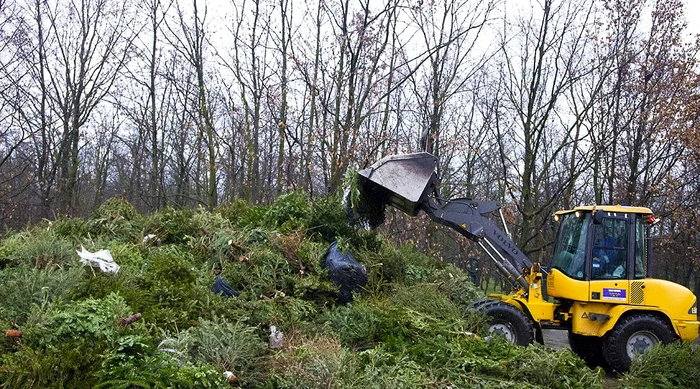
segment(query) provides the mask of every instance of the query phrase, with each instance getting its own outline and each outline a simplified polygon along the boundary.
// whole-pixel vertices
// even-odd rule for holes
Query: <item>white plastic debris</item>
[[[161,242],[157,235],[153,234],[149,234],[145,236],[144,237],[142,241],[144,245],[149,244],[156,245],[154,246],[159,246]]]
[[[272,325],[271,327],[270,325],[269,347],[272,349],[280,349],[282,346],[283,341],[283,337],[284,335],[282,331],[277,331],[276,326]]]
[[[87,250],[81,245],[81,251],[76,251],[80,258],[80,262],[85,265],[88,265],[92,267],[98,267],[102,272],[109,273],[117,273],[120,267],[113,259],[109,250],[100,250],[93,253]]]
[[[233,372],[229,371],[225,371],[223,374],[226,379],[228,380],[229,384],[233,385],[237,384],[236,383],[237,378]]]

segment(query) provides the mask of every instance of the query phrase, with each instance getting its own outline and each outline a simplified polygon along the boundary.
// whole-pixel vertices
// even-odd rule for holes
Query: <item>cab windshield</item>
[[[562,215],[561,222],[554,250],[551,268],[556,268],[571,278],[584,279],[585,254],[587,232],[591,215],[590,213],[585,213],[579,217],[573,212]]]

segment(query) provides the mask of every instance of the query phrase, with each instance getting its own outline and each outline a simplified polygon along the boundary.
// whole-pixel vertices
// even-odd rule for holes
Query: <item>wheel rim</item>
[[[508,323],[493,323],[489,328],[489,333],[492,335],[496,335],[503,336],[507,341],[515,343],[516,341],[516,337],[515,332],[512,326]]]
[[[659,338],[653,333],[645,330],[646,331],[639,331],[633,334],[628,339],[626,343],[626,351],[631,360],[635,355],[642,354],[654,345],[660,342]]]

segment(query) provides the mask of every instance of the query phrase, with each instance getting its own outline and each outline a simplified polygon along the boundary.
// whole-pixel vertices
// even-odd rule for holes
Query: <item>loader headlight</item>
[[[689,309],[688,314],[695,315],[697,315],[697,300],[696,300],[691,308]]]

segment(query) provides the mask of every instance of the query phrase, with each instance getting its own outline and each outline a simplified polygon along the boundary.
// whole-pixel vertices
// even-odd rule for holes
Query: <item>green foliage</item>
[[[25,265],[40,268],[45,268],[53,265],[62,266],[69,265],[77,256],[75,250],[75,246],[71,241],[56,235],[52,229],[40,228],[33,228],[22,232],[10,235],[1,242],[0,249],[0,268],[11,266]]]
[[[463,271],[420,253],[411,246],[397,247],[378,233],[351,229],[338,197],[310,199],[300,193],[290,193],[269,206],[254,206],[241,201],[210,211],[165,209],[150,216],[141,216],[127,203],[116,198],[105,203],[90,220],[61,219],[6,236],[0,243],[0,326],[23,330],[23,339],[5,338],[0,348],[0,386],[9,388],[130,387],[222,387],[224,370],[232,370],[242,387],[419,388],[475,387],[486,388],[600,387],[600,372],[590,370],[573,354],[535,346],[523,349],[497,339],[487,343],[478,336],[485,334],[484,319],[471,305],[483,296]],[[337,289],[322,266],[330,240],[351,251],[368,270],[369,285],[354,294],[354,303],[338,306]],[[91,251],[107,248],[121,268],[117,274],[107,274],[77,264],[75,249],[82,245]],[[210,292],[218,272],[238,295],[227,298]],[[269,350],[265,344],[272,324],[286,334],[281,349]],[[143,319],[125,327],[119,320],[138,311]],[[142,244],[144,234],[157,234],[159,243]]]
[[[432,274],[429,280],[440,284],[440,289],[446,293],[454,302],[461,306],[469,305],[471,306],[473,302],[486,297],[483,292],[471,281],[470,275],[462,271],[450,263],[443,269]]]
[[[621,381],[623,388],[686,388],[697,387],[697,378],[700,371],[700,350],[691,343],[674,343],[666,345],[657,345],[632,361],[632,365],[629,372],[624,375]]]
[[[134,206],[124,199],[118,197],[114,197],[107,200],[98,207],[94,212],[94,218],[115,219],[121,218],[128,221],[136,220],[140,215]]]
[[[27,329],[24,338],[27,345],[33,346],[50,345],[66,340],[96,344],[102,341],[114,341],[118,335],[117,318],[129,316],[132,312],[123,297],[116,294],[111,294],[101,299],[90,298],[61,305],[50,305],[33,310],[27,323]]]
[[[347,211],[338,198],[330,196],[325,196],[313,200],[311,204],[311,209],[305,219],[304,226],[309,233],[311,237],[318,237],[328,243],[335,241],[339,237],[349,237],[354,238],[356,233],[348,222],[348,218]]]
[[[143,218],[129,202],[120,198],[111,198],[105,202],[93,212],[92,217],[88,219],[82,219],[66,217],[61,217],[52,222],[45,222],[46,230],[52,230],[58,236],[74,242],[81,242],[86,240],[105,239],[126,242],[134,241],[140,233],[142,220]]]
[[[250,229],[263,226],[263,222],[268,207],[260,206],[254,206],[248,201],[241,199],[236,199],[235,201],[229,204],[221,204],[216,210],[223,217],[231,222],[234,227],[241,228],[248,228]]]
[[[376,348],[364,351],[359,354],[364,366],[360,381],[356,387],[371,388],[379,389],[384,388],[425,388],[440,387],[439,383],[435,381],[436,377],[430,377],[425,368],[406,355],[397,355],[386,350],[382,347]]]
[[[120,267],[119,273],[135,274],[142,272],[147,262],[141,250],[142,250],[141,246],[131,243],[124,243],[116,241],[107,241],[103,244],[96,243],[94,249],[106,249],[110,251],[110,253],[115,261]]]
[[[290,192],[279,197],[273,204],[269,206],[265,214],[265,222],[268,226],[279,229],[282,232],[295,230],[305,226],[306,219],[311,212],[311,204],[306,194],[299,192]]]
[[[196,210],[192,216],[192,223],[198,228],[209,233],[221,230],[229,230],[233,227],[231,221],[224,217],[221,213],[211,212],[200,206]]]
[[[185,329],[196,323],[201,313],[199,305],[203,296],[211,294],[207,286],[198,283],[199,278],[191,257],[188,253],[172,246],[167,246],[151,249],[146,258],[147,263],[139,277],[134,280],[134,287],[122,291],[128,302],[148,320],[159,327],[171,331],[179,329]]]
[[[602,372],[589,370],[582,361],[569,351],[555,351],[536,346],[523,348],[499,341],[485,342],[472,332],[483,329],[483,320],[480,316],[462,317],[459,306],[450,300],[449,296],[442,294],[438,284],[417,284],[410,286],[401,286],[386,300],[360,300],[351,305],[336,308],[325,315],[325,323],[340,336],[343,346],[356,349],[377,348],[381,345],[381,349],[396,360],[400,358],[408,365],[421,366],[421,371],[430,371],[429,376],[441,382],[450,382],[459,387],[509,387],[518,381],[525,381],[524,387],[560,388],[585,387],[589,385],[600,385]]]
[[[486,297],[483,291],[471,282],[471,277],[467,274],[450,264],[443,269],[433,273],[430,277],[431,281],[437,283],[439,288],[452,302],[458,306],[463,316],[475,316],[475,311],[473,307],[473,303]]]
[[[359,388],[427,388],[440,387],[438,383],[426,373],[420,365],[405,356],[396,356],[380,347],[356,353],[342,347],[333,338],[317,337],[313,339],[305,339],[302,345],[275,356],[272,362],[273,370],[268,379],[268,387],[281,388]]]
[[[198,237],[190,237],[186,243],[187,247],[197,260],[202,262],[206,262],[209,269],[226,267],[227,264],[239,262],[252,247],[260,241],[265,243],[269,240],[266,233],[263,233],[257,230],[247,231],[228,229],[213,229],[211,232]],[[262,233],[263,237],[258,236]]]
[[[341,347],[340,343],[335,338],[318,336],[308,337],[299,334],[292,345],[271,356],[268,363],[271,369],[265,387],[272,388],[360,388],[357,382],[361,366],[357,355]]]
[[[42,269],[25,266],[13,267],[0,272],[0,310],[0,319],[19,327],[24,324],[33,306],[62,300],[68,296],[84,274],[83,269],[75,266],[64,270],[54,267],[50,267]]]
[[[88,237],[91,233],[92,221],[78,218],[61,217],[52,222],[45,222],[46,226],[45,229],[50,229],[59,237],[64,238],[70,241],[79,241]]]
[[[360,299],[351,305],[338,307],[326,313],[320,320],[331,326],[341,339],[344,346],[356,348],[366,348],[383,343],[387,349],[400,353],[408,352],[412,344],[420,343],[433,336],[438,337],[445,342],[456,337],[460,337],[475,325],[460,318],[459,309],[444,296],[440,296],[431,284],[402,289],[388,299],[374,300]],[[426,351],[415,349],[416,355]],[[437,301],[431,301],[430,297],[437,297]],[[425,298],[420,294],[412,294],[426,292]]]
[[[397,248],[391,245],[384,244],[379,247],[379,250],[362,250],[355,252],[355,256],[367,266],[370,283],[371,288],[372,284],[389,283],[401,283],[412,284],[430,281],[430,275],[443,266],[442,264],[427,256],[408,246]]]
[[[120,270],[117,274],[107,273],[103,273],[98,270],[94,271],[88,268],[83,269],[84,276],[76,281],[71,290],[69,296],[70,299],[77,300],[88,298],[103,298],[112,293],[118,293],[126,296],[129,290],[135,286],[131,278]]]
[[[466,333],[460,334],[456,331],[448,332],[442,331],[440,336],[427,336],[407,348],[413,359],[431,371],[434,375],[452,383],[458,387],[480,387],[491,388],[500,387],[577,388],[600,387],[604,376],[603,370],[590,370],[584,362],[568,350],[552,350],[538,344],[534,344],[526,348],[513,345],[502,340],[483,341]]]
[[[243,263],[247,277],[243,277],[252,281],[247,285],[242,285],[250,290],[253,295],[258,295],[273,296],[279,289],[279,283],[282,275],[288,272],[289,264],[279,252],[270,248],[261,248],[249,256],[247,261]]]
[[[318,314],[319,310],[317,305],[310,301],[288,296],[271,300],[273,303],[267,305],[273,309],[269,310],[268,323],[273,324],[283,328],[295,328],[303,323],[311,321]]]
[[[238,225],[237,221],[239,217],[249,210],[253,206],[250,202],[246,200],[241,198],[236,198],[233,202],[229,203],[223,203],[218,206],[214,209],[214,212],[219,214],[223,217],[228,220],[234,225]]]
[[[342,342],[346,347],[357,348],[365,348],[372,347],[375,343],[379,341],[379,327],[382,322],[382,315],[373,304],[360,300],[351,305],[341,306],[329,311],[322,316],[319,321],[329,324]]]
[[[400,306],[423,313],[438,319],[452,321],[460,319],[460,310],[448,297],[438,289],[438,284],[418,284],[398,287],[396,291],[390,298],[393,305]]]
[[[23,329],[24,333],[22,346],[16,351],[2,355],[0,362],[0,381],[11,387],[88,387],[95,384],[94,373],[99,366],[103,353],[108,350],[123,330],[118,327],[118,318],[127,316],[131,313],[123,298],[114,293],[102,299],[88,299],[62,305],[49,303],[34,307]]]
[[[106,201],[95,210],[92,218],[88,221],[91,237],[109,236],[113,239],[127,242],[135,240],[140,233],[142,218],[134,206],[124,199],[115,197]]]
[[[117,340],[116,345],[102,362],[100,370],[96,372],[97,384],[93,388],[153,388],[157,387],[168,388],[225,388],[227,383],[223,375],[212,366],[204,363],[198,363],[182,362],[155,348],[145,341],[142,337],[134,335],[127,335]]]
[[[6,389],[25,388],[39,389],[48,388],[79,387],[79,382],[73,382],[73,385],[61,377],[57,377],[55,374],[65,372],[57,367],[62,367],[62,361],[65,357],[62,353],[54,351],[48,352],[42,348],[35,349],[32,347],[24,345],[16,352],[0,355],[0,379],[1,387]]]
[[[195,211],[189,210],[177,210],[171,207],[167,207],[162,210],[147,217],[143,224],[143,230],[144,234],[154,234],[161,240],[162,244],[180,244],[186,242],[188,237],[199,236],[202,232],[195,223],[193,217]]]
[[[230,371],[235,372],[239,380],[244,383],[252,383],[261,380],[260,361],[266,351],[266,345],[256,333],[256,328],[246,325],[244,318],[233,322],[217,317],[212,320],[202,320],[195,326],[171,338],[167,338],[162,342],[160,347],[167,350],[180,360],[185,360],[194,363],[204,363],[212,365],[219,371]]]
[[[601,385],[604,373],[601,369],[593,370],[588,369],[583,361],[572,353],[569,349],[552,350],[535,343],[525,348],[515,348],[513,354],[494,369],[502,376],[513,381],[520,380],[546,388],[587,388]]]
[[[300,298],[314,302],[318,306],[324,306],[331,303],[337,299],[338,290],[338,286],[329,280],[326,269],[322,272],[301,277],[296,277],[286,276],[284,279],[286,284],[292,287],[294,297]]]

